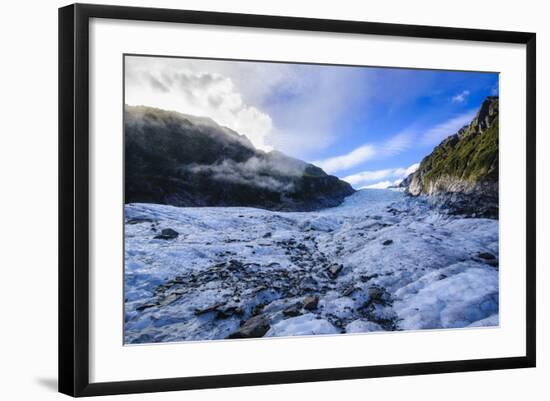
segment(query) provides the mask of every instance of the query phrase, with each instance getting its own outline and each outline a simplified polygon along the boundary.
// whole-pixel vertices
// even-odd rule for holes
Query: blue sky
[[[384,187],[402,179],[443,139],[452,134],[472,119],[484,98],[489,95],[498,95],[498,74],[492,73],[311,65],[140,57],[126,57],[126,103],[148,105],[190,114],[210,117],[219,123],[247,136],[257,147],[266,151],[276,149],[290,155],[313,163],[349,182],[356,188],[371,187]]]

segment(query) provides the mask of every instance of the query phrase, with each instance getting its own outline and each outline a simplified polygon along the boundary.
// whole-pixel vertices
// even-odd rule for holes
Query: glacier
[[[176,207],[167,205],[134,203],[125,205],[124,344],[211,340],[231,338],[267,337],[411,330],[472,328],[499,325],[498,220],[453,216],[434,206],[428,197],[410,197],[397,190],[364,189],[348,197],[340,206],[313,212],[277,212],[245,207]]]

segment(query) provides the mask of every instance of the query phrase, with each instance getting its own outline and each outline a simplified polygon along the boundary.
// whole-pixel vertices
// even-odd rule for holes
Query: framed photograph
[[[59,391],[74,396],[85,396],[531,367],[535,365],[535,33],[531,33],[208,12],[76,4],[59,9]]]

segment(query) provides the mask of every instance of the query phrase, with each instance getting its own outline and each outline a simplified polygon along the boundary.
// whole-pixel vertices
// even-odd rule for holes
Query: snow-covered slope
[[[272,336],[351,333],[385,330],[404,330],[498,325],[498,220],[461,218],[442,214],[430,207],[424,199],[407,197],[401,192],[386,190],[362,190],[347,198],[341,206],[317,212],[297,213],[272,212],[255,208],[221,207],[185,208],[148,204],[126,204],[125,343],[134,343]]]

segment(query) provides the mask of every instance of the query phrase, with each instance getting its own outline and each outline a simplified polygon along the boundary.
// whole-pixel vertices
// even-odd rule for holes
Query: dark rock
[[[349,287],[342,292],[342,295],[347,297],[348,296],[352,295],[355,291],[360,290],[357,288],[352,286],[350,287]]]
[[[302,307],[301,303],[296,303],[292,305],[283,310],[283,315],[290,317],[294,317],[298,316],[302,314],[301,311]]]
[[[252,311],[252,316],[256,316],[260,314],[263,310],[265,306],[264,304],[257,304]]]
[[[399,183],[397,187],[400,188],[408,188],[411,182],[414,175],[414,173],[411,173],[404,179]]]
[[[154,303],[149,303],[141,305],[136,308],[137,311],[142,311],[146,309],[158,306],[158,304]]]
[[[234,273],[237,272],[242,272],[242,269],[243,271],[245,265],[241,262],[236,260],[230,260],[228,265],[227,268],[230,271]]]
[[[367,289],[367,293],[369,297],[369,298],[372,302],[381,301],[383,298],[385,293],[384,289],[380,287],[372,286]]]
[[[443,212],[449,215],[463,216],[469,218],[485,218],[498,219],[499,212],[498,205],[498,199],[494,193],[490,194],[489,190],[479,190],[479,191],[466,194],[457,192],[453,193],[438,193],[433,195],[428,198],[429,202],[433,207],[438,208]],[[479,184],[488,186],[489,184]],[[490,184],[496,186],[496,184]]]
[[[217,309],[216,312],[216,318],[219,319],[225,319],[234,316],[239,316],[237,317],[243,316],[244,312],[240,307],[234,306],[229,306],[229,307]]]
[[[306,310],[310,311],[316,309],[318,305],[319,299],[319,297],[315,296],[307,296],[303,301],[303,308]]]
[[[195,310],[194,314],[198,316],[201,315],[212,312],[216,311],[219,307],[221,307],[225,305],[224,303],[218,303],[209,307],[203,308],[202,309],[198,308]]]
[[[382,245],[387,246],[392,244],[393,242],[393,240],[389,239],[387,240],[385,240],[382,244]]]
[[[495,255],[492,254],[487,252],[481,252],[483,253],[479,253],[478,256],[479,257],[485,260],[494,260],[496,259]]]
[[[270,263],[266,266],[271,268],[275,267],[279,267],[280,265],[280,263],[276,262],[272,262]]]
[[[155,220],[153,220],[149,218],[145,218],[135,217],[137,218],[132,218],[127,220],[126,223],[132,225],[142,223],[151,223]]]
[[[168,240],[177,238],[179,235],[180,234],[176,231],[170,228],[169,228],[161,230],[161,233],[155,236],[154,239],[159,239]]]
[[[269,233],[265,233],[262,237],[263,238],[271,238],[272,234],[271,232],[267,232]]]
[[[371,275],[361,276],[360,275],[360,280],[364,283],[376,278],[380,276],[379,275],[378,273],[375,273]]]
[[[256,338],[263,337],[267,332],[270,328],[267,318],[263,315],[257,315],[247,320],[243,323],[238,331],[233,333],[225,338],[231,339],[248,338]]]
[[[334,263],[327,268],[327,272],[330,278],[335,279],[342,270],[343,269],[343,265],[342,264]]]
[[[180,298],[181,296],[181,295],[173,293],[170,294],[159,301],[159,305],[161,306],[165,306],[170,304],[174,302]]]
[[[305,277],[300,281],[299,285],[302,290],[309,291],[313,291],[317,289],[318,285],[317,281],[311,277]]]

